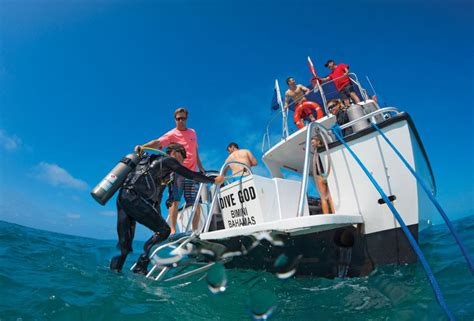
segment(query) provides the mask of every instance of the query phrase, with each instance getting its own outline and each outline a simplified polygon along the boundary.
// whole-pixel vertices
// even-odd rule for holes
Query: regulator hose
[[[141,157],[143,153],[144,150],[147,150],[157,152],[157,153],[162,155],[165,156],[170,156],[161,150],[149,147],[141,147],[140,149],[139,156]]]

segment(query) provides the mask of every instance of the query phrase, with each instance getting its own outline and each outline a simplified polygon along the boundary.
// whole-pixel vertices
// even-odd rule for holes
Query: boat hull
[[[294,270],[296,276],[307,276],[331,278],[340,277],[355,277],[366,276],[378,266],[389,264],[402,264],[416,262],[417,258],[408,240],[401,229],[397,228],[364,235],[358,227],[350,226],[302,235],[293,236],[289,235],[280,235],[276,238],[283,242],[284,246],[276,246],[269,241],[263,240],[254,248],[244,255],[235,257],[225,265],[229,268],[235,268],[261,270],[284,275]],[[251,236],[237,236],[229,239],[216,241],[226,247],[228,252],[239,251],[243,248],[248,248],[254,240]],[[408,226],[416,240],[418,237],[418,224]]]

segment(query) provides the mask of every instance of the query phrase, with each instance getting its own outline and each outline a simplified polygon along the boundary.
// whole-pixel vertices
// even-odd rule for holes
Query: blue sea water
[[[225,270],[228,281],[226,291],[216,294],[210,292],[205,278],[164,284],[148,280],[127,270],[120,274],[109,272],[108,267],[110,258],[117,253],[114,242],[65,235],[33,229],[0,221],[0,320],[188,320],[252,320],[251,310],[256,306],[270,303],[275,309],[269,320],[446,320],[434,297],[432,290],[419,263],[400,266],[391,265],[379,268],[367,277],[346,279],[298,278],[280,279],[271,273],[239,270]],[[439,281],[448,305],[458,320],[474,320],[474,278],[467,269],[464,259],[445,226],[439,225],[423,231],[420,237],[420,243]],[[474,254],[474,215],[454,222],[470,253]],[[129,267],[137,256],[136,252],[126,263]],[[139,249],[141,244],[137,241],[134,248]]]

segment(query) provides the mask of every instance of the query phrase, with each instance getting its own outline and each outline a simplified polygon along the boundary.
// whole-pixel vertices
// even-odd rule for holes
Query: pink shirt
[[[197,138],[196,133],[194,129],[188,128],[183,131],[174,128],[158,139],[164,148],[171,143],[178,143],[184,146],[186,153],[186,158],[183,163],[183,165],[190,170],[196,171],[197,165]]]

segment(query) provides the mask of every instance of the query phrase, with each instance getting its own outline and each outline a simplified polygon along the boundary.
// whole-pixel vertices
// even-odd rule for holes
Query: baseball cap
[[[328,66],[331,62],[334,63],[334,60],[330,59],[331,60],[328,60],[324,66],[327,67],[328,67]]]

